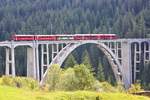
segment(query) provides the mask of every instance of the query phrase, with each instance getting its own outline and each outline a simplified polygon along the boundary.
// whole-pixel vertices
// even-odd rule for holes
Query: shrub
[[[62,90],[71,91],[76,90],[78,86],[77,85],[77,81],[78,81],[75,75],[74,69],[73,68],[69,68],[66,70],[61,74],[59,83],[57,87],[58,89]]]
[[[37,81],[30,78],[20,77],[15,77],[7,76],[3,76],[1,80],[2,80],[1,83],[3,85],[15,87],[20,88],[25,88],[33,90],[34,89],[38,89],[38,82]]]
[[[46,83],[47,83],[44,88],[43,86],[42,89],[47,90],[48,87],[50,91],[60,90],[67,91],[84,90],[90,90],[100,92],[124,92],[124,88],[122,84],[121,84],[116,87],[114,87],[107,82],[101,82],[101,83],[97,80],[94,77],[90,70],[85,65],[81,64],[82,65],[76,65],[72,68],[70,68],[63,70],[57,65],[53,65],[49,70]]]
[[[94,91],[100,92],[104,91],[102,89],[102,85],[99,81],[95,81],[95,83],[94,83],[92,88],[93,88]]]
[[[13,86],[14,86],[13,79],[13,77],[9,76],[2,76],[1,83],[2,85]]]
[[[92,89],[93,85],[95,81],[95,79],[93,75],[90,71],[85,65],[81,64],[82,65],[77,65],[73,67],[75,68],[70,68],[64,71],[62,71],[60,67],[57,65],[52,65],[49,71],[47,79],[47,83],[49,86],[49,90],[65,90],[69,91],[76,90],[88,90]]]
[[[59,65],[54,64],[54,65],[51,66],[49,70],[46,82],[49,86],[49,90],[51,91],[56,90],[57,87],[56,87],[59,82],[62,71]]]
[[[79,90],[88,90],[92,89],[93,85],[96,80],[93,75],[90,71],[90,69],[89,69],[83,64],[79,65],[74,66],[75,77],[78,79],[76,80],[78,80],[76,85],[77,85]]]
[[[118,92],[125,92],[126,91],[123,83],[121,82],[117,84],[116,88]]]
[[[142,89],[140,84],[136,83],[137,84],[132,84],[128,91],[128,93],[136,93],[144,90]]]
[[[102,82],[100,83],[101,85],[102,91],[107,92],[117,92],[117,89],[107,82]]]

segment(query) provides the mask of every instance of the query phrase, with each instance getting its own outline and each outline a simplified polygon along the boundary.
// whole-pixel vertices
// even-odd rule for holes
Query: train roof
[[[93,36],[98,35],[105,35],[110,36],[115,35],[117,34],[59,34],[45,35],[33,35],[25,34],[27,35],[23,34],[15,34],[15,36],[76,36],[77,35],[84,36],[89,35],[87,36],[91,35],[95,35]]]
[[[25,34],[27,35],[23,34],[13,34],[16,36],[35,36],[33,35]]]
[[[117,35],[115,34],[74,34],[77,35]]]

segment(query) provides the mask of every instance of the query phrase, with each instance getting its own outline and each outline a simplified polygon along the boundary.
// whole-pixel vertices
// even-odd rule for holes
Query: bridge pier
[[[129,42],[128,41],[124,41],[121,43],[121,47],[122,55],[121,53],[122,57],[122,73],[123,71],[122,75],[123,73],[125,77],[123,77],[124,83],[125,85],[126,83],[126,88],[129,88],[132,83],[132,73],[131,58],[131,46]]]
[[[39,49],[38,48],[39,46],[37,42],[35,46],[35,50],[36,56],[35,54],[36,67],[36,78],[39,82],[40,80],[40,74],[39,61]]]
[[[13,46],[10,48],[6,48],[6,62],[5,73],[6,75],[10,75],[15,76],[16,75],[15,72],[15,58],[14,51],[14,47]]]
[[[27,77],[31,77],[35,79],[37,79],[36,74],[37,76],[36,69],[36,61],[35,63],[36,59],[35,56],[36,56],[35,52],[35,48],[34,47],[30,48],[32,47],[28,47],[27,50]]]
[[[50,61],[49,54],[49,45],[47,44],[42,44],[41,47],[41,76],[42,78],[45,71],[49,65]]]

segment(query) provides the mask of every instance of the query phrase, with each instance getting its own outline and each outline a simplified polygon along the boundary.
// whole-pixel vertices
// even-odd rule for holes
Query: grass
[[[12,87],[5,86],[1,86],[0,84],[0,100],[146,100],[150,100],[150,98],[142,96],[137,96],[129,94],[121,93],[99,93],[87,91],[83,91],[67,92],[50,92],[38,91],[26,89],[20,89]],[[97,99],[96,98],[97,96]]]

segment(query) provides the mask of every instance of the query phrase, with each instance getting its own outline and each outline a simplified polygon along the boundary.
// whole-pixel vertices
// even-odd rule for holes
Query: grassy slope
[[[150,100],[150,98],[139,96],[135,96],[127,94],[117,93],[99,93],[83,91],[71,92],[53,92],[51,93],[38,91],[38,92],[27,90],[20,89],[4,86],[0,86],[0,100],[86,100],[84,99],[89,100],[96,100],[96,96],[99,96],[100,98],[100,100]]]

